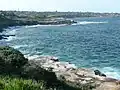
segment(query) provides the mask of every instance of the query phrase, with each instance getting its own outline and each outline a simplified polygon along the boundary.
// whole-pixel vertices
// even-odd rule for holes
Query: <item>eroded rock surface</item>
[[[55,72],[56,75],[58,79],[67,83],[76,87],[84,87],[88,88],[88,86],[90,90],[120,90],[120,81],[119,81],[115,79],[109,78],[104,74],[98,70],[96,70],[85,68],[78,68],[73,64],[68,63],[70,62],[60,62],[58,58],[50,56],[34,56],[32,57],[28,57],[29,60],[34,60],[34,62],[42,67],[47,70],[49,70]],[[84,89],[87,90],[89,89]]]

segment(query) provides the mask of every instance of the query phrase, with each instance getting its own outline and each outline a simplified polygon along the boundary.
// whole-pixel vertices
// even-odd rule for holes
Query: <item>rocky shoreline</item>
[[[82,86],[93,87],[94,89],[92,90],[120,90],[120,81],[112,78],[109,78],[104,74],[98,70],[96,70],[85,68],[78,68],[73,64],[68,63],[70,62],[63,62],[59,61],[59,59],[55,57],[49,56],[33,56],[31,57],[26,57],[30,60],[28,61],[32,61],[37,64],[36,65],[40,66],[45,69],[50,71],[55,72],[56,75],[58,79],[67,83],[68,84],[78,87],[78,88]]]
[[[39,25],[37,24],[42,25],[59,25],[63,24],[70,25],[74,23],[78,23],[72,20],[60,19],[62,20],[56,20],[42,21],[17,21],[19,20],[14,21],[14,22],[9,20],[8,22],[10,22],[5,24],[3,23],[4,24],[0,23],[0,33],[6,28],[14,26],[19,26],[32,25]],[[0,40],[3,39],[7,39],[4,37],[9,37],[9,35],[5,36],[7,35],[0,35]]]
[[[24,12],[8,11],[0,11],[0,33],[5,29],[6,28],[14,26],[19,26],[34,25],[39,25],[37,24],[44,25],[58,25],[63,24],[70,25],[74,23],[78,23],[76,21],[69,19],[63,18],[62,16],[60,17],[52,17],[54,16],[50,17],[43,15],[42,17],[41,14],[36,12],[37,13],[33,12],[34,13],[28,12]],[[0,41],[2,38],[3,40],[5,35],[2,35],[0,34]]]
[[[120,90],[120,81],[112,78],[108,78],[105,74],[101,73],[99,70],[95,70],[87,68],[79,68],[74,65],[75,64],[70,64],[69,62],[65,62],[59,61],[59,59],[55,57],[49,56],[27,56],[23,57],[25,56],[20,52],[10,47],[6,46],[1,46],[0,49],[0,62],[1,60],[0,67],[0,74],[4,77],[7,75],[9,75],[16,79],[17,78],[28,79],[32,79],[32,81],[33,83],[33,80],[38,81],[38,82],[42,80],[43,81],[47,84],[45,84],[48,88],[52,87],[52,89],[34,89],[35,90]],[[1,82],[2,89],[3,88],[5,83],[7,85],[8,83]],[[20,81],[18,81],[19,85],[17,86],[21,87]],[[25,90],[30,90],[30,89],[26,89],[26,87],[25,86]],[[3,79],[2,82],[3,80],[5,81],[7,79]],[[29,85],[31,84],[27,84],[27,86]],[[31,90],[34,90],[32,88]],[[2,90],[1,88],[0,86],[0,88]]]

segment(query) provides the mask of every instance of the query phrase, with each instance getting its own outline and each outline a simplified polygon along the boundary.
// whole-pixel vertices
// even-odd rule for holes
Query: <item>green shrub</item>
[[[41,80],[45,81],[48,86],[56,86],[57,82],[58,81],[56,76],[54,72],[51,72],[46,70],[40,67],[42,66],[38,65],[37,64],[34,60],[30,60],[28,64],[25,65],[23,70],[24,70],[22,73],[22,77],[27,78],[29,78],[37,80]]]
[[[0,49],[0,65],[1,69],[2,69],[0,73],[18,73],[19,72],[20,73],[22,68],[28,61],[25,57],[24,59],[24,55],[20,52],[19,51],[7,46],[1,46]]]
[[[4,72],[5,62],[0,56],[0,73],[3,73]]]

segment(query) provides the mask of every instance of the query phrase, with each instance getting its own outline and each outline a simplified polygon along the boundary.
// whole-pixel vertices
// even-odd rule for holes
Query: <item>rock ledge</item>
[[[68,63],[70,62],[65,62],[59,61],[59,59],[55,57],[51,56],[38,56],[34,55],[36,56],[28,57],[29,60],[34,60],[35,63],[42,66],[45,69],[50,71],[55,72],[56,75],[58,79],[63,81],[69,84],[71,84],[77,87],[86,86],[84,87],[92,87],[95,88],[91,90],[120,90],[120,81],[112,78],[109,78],[104,74],[98,70],[96,70],[85,68],[78,68],[73,64]]]

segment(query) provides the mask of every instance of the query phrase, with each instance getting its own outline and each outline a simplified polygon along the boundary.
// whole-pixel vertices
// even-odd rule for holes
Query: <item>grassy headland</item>
[[[120,13],[102,13],[86,12],[56,12],[58,11],[54,12],[43,12],[27,11],[0,11],[0,28],[6,27],[9,26],[14,26],[19,25],[17,26],[26,25],[33,25],[40,24],[45,25],[52,24],[56,25],[57,24],[69,24],[76,23],[76,22],[69,19],[68,18],[86,17],[119,17],[120,15]]]
[[[44,25],[54,25],[63,24],[67,24],[70,25],[68,24],[78,23],[72,20],[71,19],[71,18],[82,17],[119,17],[120,15],[119,13],[101,13],[85,12],[56,12],[58,11],[54,12],[43,12],[27,11],[0,11],[0,32],[2,32],[4,27],[5,28],[6,28],[10,26],[15,26],[30,25],[35,25],[39,24]],[[4,36],[5,35],[0,35],[0,39],[2,39]]]

